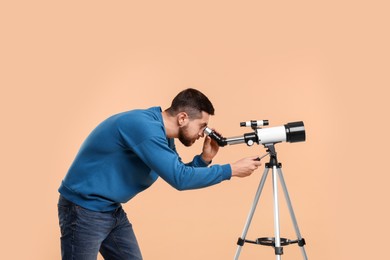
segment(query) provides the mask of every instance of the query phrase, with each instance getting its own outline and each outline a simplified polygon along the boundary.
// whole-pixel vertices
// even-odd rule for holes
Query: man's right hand
[[[252,156],[254,157],[250,157],[244,158],[236,162],[231,164],[232,172],[232,177],[245,177],[250,176],[260,165],[261,167],[261,163],[258,159],[258,156]]]

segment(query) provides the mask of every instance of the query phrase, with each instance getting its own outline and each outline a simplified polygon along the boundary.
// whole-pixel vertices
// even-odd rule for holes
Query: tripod
[[[296,243],[299,245],[304,260],[308,260],[304,246],[306,241],[301,236],[295,215],[292,207],[291,202],[283,176],[281,168],[281,163],[278,163],[277,156],[274,144],[264,144],[270,156],[270,161],[266,163],[264,172],[259,185],[250,211],[243,231],[241,236],[238,240],[237,245],[238,245],[234,259],[238,260],[242,247],[245,243],[249,243],[274,247],[277,260],[281,260],[281,256],[283,253],[283,246]],[[274,211],[274,226],[275,238],[265,237],[256,239],[255,241],[245,239],[257,205],[270,168],[272,168],[273,197]],[[284,193],[297,238],[295,241],[280,237],[279,211],[278,180],[278,176]]]

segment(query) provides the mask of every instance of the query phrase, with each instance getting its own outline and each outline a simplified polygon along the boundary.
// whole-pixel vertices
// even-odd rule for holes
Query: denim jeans
[[[71,202],[60,196],[58,204],[58,214],[61,233],[61,251],[63,260],[96,260],[99,251],[104,259],[137,260],[141,260],[142,256],[131,224],[128,219],[122,207],[110,212],[96,212],[81,207]]]

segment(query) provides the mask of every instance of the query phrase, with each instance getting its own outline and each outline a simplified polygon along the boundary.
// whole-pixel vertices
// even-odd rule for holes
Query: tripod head
[[[220,135],[208,127],[204,130],[205,134],[209,136],[218,143],[218,145],[222,147],[227,145],[231,145],[245,143],[249,146],[252,146],[254,143],[266,145],[269,144],[273,144],[281,142],[288,142],[292,143],[297,142],[303,142],[306,138],[304,125],[303,121],[292,122],[284,125],[280,126],[265,128],[261,128],[260,126],[268,125],[268,120],[250,120],[252,121],[241,122],[239,126],[244,127],[250,126],[254,131],[250,133],[246,133],[241,136],[226,138]]]

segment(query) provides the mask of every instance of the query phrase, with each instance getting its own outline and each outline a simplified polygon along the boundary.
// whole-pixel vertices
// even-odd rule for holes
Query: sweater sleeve
[[[229,164],[221,165],[215,165],[208,167],[194,167],[203,165],[205,163],[199,162],[200,158],[194,157],[193,166],[186,165],[181,162],[176,152],[169,148],[167,141],[159,137],[152,137],[147,139],[133,147],[133,150],[146,165],[155,172],[173,187],[179,190],[197,189],[210,186],[231,178],[231,168]]]
[[[202,159],[201,155],[196,155],[191,162],[186,163],[184,164],[188,166],[201,167],[206,167],[210,165],[211,163],[212,162],[207,162]],[[178,156],[180,161],[182,161],[181,157],[178,155],[174,141],[173,139],[168,139],[168,142],[169,146]]]

